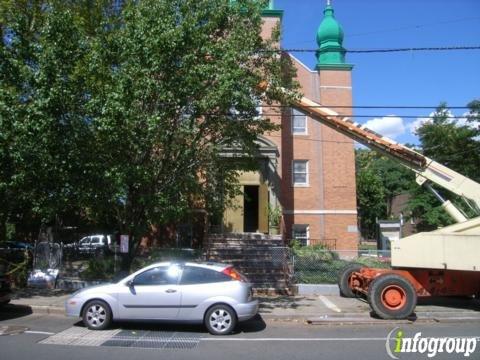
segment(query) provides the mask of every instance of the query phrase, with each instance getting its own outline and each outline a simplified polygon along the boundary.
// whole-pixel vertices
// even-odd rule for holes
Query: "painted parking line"
[[[339,313],[341,312],[341,309],[335,304],[330,300],[324,296],[320,295],[319,298],[325,306],[331,310],[332,310]]]
[[[201,341],[222,342],[311,342],[340,341],[384,341],[388,339],[385,337],[374,337],[372,338],[202,338]]]
[[[124,330],[120,329],[99,331],[93,331],[86,328],[78,327],[73,327],[66,330],[50,336],[40,341],[39,344],[81,346],[98,346],[159,349],[176,350],[183,349],[187,350],[196,348],[201,343],[214,343],[257,342],[365,342],[386,341],[387,337],[312,337],[314,338],[276,337],[250,338],[230,336],[232,337],[214,337],[206,334],[193,332],[160,331],[146,330]],[[47,335],[52,333],[37,331],[33,331],[29,333],[39,333]]]
[[[197,333],[181,332],[172,331],[130,330],[117,329],[111,330],[94,331],[81,327],[73,327],[39,341],[40,344],[57,345],[84,346],[92,346],[96,347],[101,346],[139,348],[166,349],[193,349],[198,345],[201,339],[201,334]]]
[[[35,334],[48,335],[52,336],[50,335],[54,335],[56,334],[52,332],[40,331],[39,331],[28,330],[23,333],[30,334]]]
[[[99,346],[110,339],[121,331],[120,329],[111,330],[95,331],[90,330],[86,328],[78,327],[73,327],[56,334],[48,337],[44,339],[39,342],[40,344],[63,345],[90,346]]]

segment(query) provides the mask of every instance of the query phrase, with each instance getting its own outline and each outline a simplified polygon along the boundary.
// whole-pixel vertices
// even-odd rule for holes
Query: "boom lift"
[[[319,104],[304,97],[294,102],[294,106],[321,123],[372,149],[388,156],[415,172],[417,184],[429,187],[443,203],[443,207],[457,223],[431,232],[420,233],[391,242],[392,269],[382,269],[363,267],[357,264],[347,267],[339,276],[339,285],[342,296],[353,297],[359,294],[366,295],[372,309],[380,317],[386,319],[404,319],[414,312],[418,297],[443,296],[480,296],[480,216],[469,220],[449,201],[445,201],[427,182],[434,183],[464,198],[467,203],[478,212],[480,211],[480,184],[450,169],[411,149],[382,136]]]

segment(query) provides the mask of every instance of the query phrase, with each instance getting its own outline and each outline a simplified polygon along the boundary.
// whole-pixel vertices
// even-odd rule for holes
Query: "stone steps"
[[[252,282],[254,289],[268,290],[277,289],[277,293],[284,293],[288,291],[290,275],[288,270],[289,268],[289,250],[285,249],[283,240],[281,236],[275,236],[271,237],[263,234],[226,234],[210,236],[208,240],[209,247],[206,252],[206,256],[208,260],[231,264],[241,272]]]

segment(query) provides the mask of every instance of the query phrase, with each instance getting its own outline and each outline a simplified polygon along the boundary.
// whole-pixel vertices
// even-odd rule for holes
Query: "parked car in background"
[[[92,235],[82,238],[75,246],[77,251],[81,254],[95,254],[99,252],[107,252],[112,245],[112,240],[110,235]]]
[[[73,294],[65,303],[67,316],[82,317],[84,323],[89,329],[100,330],[108,328],[113,320],[146,320],[175,321],[204,324],[210,333],[217,335],[227,335],[235,329],[237,322],[248,320],[257,314],[259,305],[257,300],[252,300],[252,286],[245,277],[230,265],[215,263],[187,263],[163,262],[150,265],[124,278],[117,283],[82,289]]]
[[[29,250],[33,250],[34,246],[32,244],[24,242],[18,241],[6,241],[1,243],[0,244],[0,248],[11,249],[16,249],[25,250],[25,249]]]

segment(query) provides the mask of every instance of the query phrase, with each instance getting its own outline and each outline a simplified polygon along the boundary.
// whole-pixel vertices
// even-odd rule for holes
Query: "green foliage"
[[[375,234],[375,219],[385,219],[391,217],[391,205],[394,197],[403,193],[409,193],[410,197],[406,209],[408,216],[416,218],[418,231],[428,231],[453,223],[449,215],[442,209],[439,201],[426,189],[417,185],[414,179],[414,173],[393,160],[369,150],[356,150],[357,174],[357,201],[359,208],[360,226],[362,234],[365,238],[373,238]],[[448,107],[444,103],[438,107],[431,120],[424,123],[417,131],[420,142],[420,151],[427,156],[444,165],[476,181],[480,181],[480,144],[479,137],[480,133],[479,118],[480,100],[474,100],[468,104],[470,110],[466,117],[466,121],[460,122],[449,117]],[[456,196],[436,186],[436,188],[443,196],[450,199],[469,216],[475,216],[475,212]]]
[[[272,207],[269,205],[268,211],[269,221],[269,225],[272,227],[277,227],[280,225],[282,214],[282,209],[280,206],[276,206]]]
[[[425,123],[416,131],[419,138],[424,155],[432,158],[436,161],[478,182],[480,181],[480,172],[478,171],[480,164],[480,142],[478,138],[480,134],[480,128],[466,123],[460,123],[458,119],[450,119],[447,104],[441,104],[436,110],[431,121]],[[470,120],[474,121],[474,109],[471,110]],[[476,101],[469,103],[475,108]]]
[[[130,258],[135,254],[139,239],[155,224],[166,224],[188,216],[190,209],[201,203],[211,213],[219,213],[235,192],[235,172],[246,167],[243,161],[223,161],[222,152],[225,148],[233,149],[240,154],[253,155],[256,150],[255,141],[258,135],[277,128],[270,120],[257,118],[256,110],[258,99],[270,105],[274,100],[285,103],[289,100],[278,88],[285,85],[286,62],[271,51],[277,38],[265,43],[261,37],[261,11],[265,2],[246,0],[233,3],[223,0],[130,0],[112,3],[104,0],[86,1],[4,1],[0,2],[0,27],[3,41],[0,41],[0,188],[0,241],[7,221],[19,228],[38,228],[40,223],[68,220],[114,228],[134,238]],[[265,94],[256,86],[264,79],[271,85]]]
[[[113,257],[109,257],[103,258],[92,258],[88,260],[88,264],[86,269],[79,274],[79,277],[83,280],[91,281],[106,280],[112,280],[115,274],[114,272],[115,268],[115,261]]]
[[[416,227],[418,232],[425,231],[431,231],[436,229],[440,226],[445,226],[453,223],[453,221],[441,206],[441,204],[430,191],[422,187],[417,186],[417,188],[412,189],[410,198],[407,204],[407,210],[416,221],[417,222]]]
[[[352,261],[348,260],[340,259],[337,253],[320,247],[303,247],[300,249],[294,249],[294,265],[295,281],[298,283],[312,284],[331,283],[337,283],[339,272],[345,268]],[[391,266],[387,259],[372,257],[359,257],[354,260],[355,263],[359,263],[368,267],[381,268],[387,268]]]
[[[377,219],[385,219],[391,217],[391,207],[394,197],[407,191],[414,186],[414,177],[412,172],[393,160],[370,150],[360,149],[356,151],[356,170],[357,192],[357,200],[359,215],[360,230],[364,238],[371,239],[375,237],[375,226]]]
[[[23,251],[2,250],[0,253],[0,275],[8,275],[11,279],[15,287],[19,288],[26,287],[28,274],[31,269],[32,254],[28,251],[21,252]]]
[[[431,121],[426,122],[416,131],[421,143],[422,150],[425,155],[475,181],[480,182],[480,142],[478,138],[480,134],[480,127],[473,122],[478,120],[478,111],[479,101],[475,100],[469,103],[470,110],[466,123],[459,123],[458,119],[449,118],[449,112],[446,104],[441,104],[436,110]],[[439,202],[428,190],[421,188],[412,190],[412,196],[407,206],[414,216],[419,219],[418,230],[431,230],[454,223],[441,207]],[[451,200],[470,217],[476,215],[459,197],[449,193],[437,186],[438,191]]]

